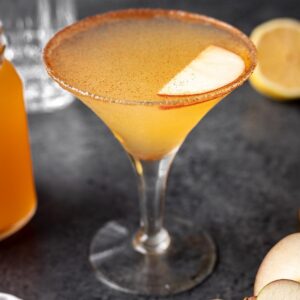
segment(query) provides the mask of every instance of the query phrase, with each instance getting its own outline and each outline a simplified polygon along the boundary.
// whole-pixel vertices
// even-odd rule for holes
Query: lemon
[[[278,100],[290,100],[300,98],[300,22],[297,20],[285,18],[271,20],[260,25],[254,29],[251,35],[251,38],[257,48],[258,54],[258,64],[254,72],[250,78],[250,82],[254,88],[262,94]]]

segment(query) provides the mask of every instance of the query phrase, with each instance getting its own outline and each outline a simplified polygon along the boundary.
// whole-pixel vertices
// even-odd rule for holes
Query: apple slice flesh
[[[287,279],[296,281],[300,283],[300,233],[294,233],[284,238],[275,245],[268,253],[264,259],[260,267],[256,276],[254,290],[254,295],[260,294],[260,290],[269,283],[276,280],[283,279]]]
[[[284,280],[279,280],[272,282],[263,288],[257,297],[257,300],[300,300],[300,284],[297,282],[290,280],[286,280],[282,279]]]
[[[260,292],[258,296],[248,297],[243,300],[300,300],[300,283],[290,280],[283,279],[281,280],[277,280],[270,283],[263,288]]]
[[[232,82],[242,74],[245,68],[244,60],[238,55],[228,50],[217,46],[211,45],[206,48],[192,61],[183,69],[172,78],[157,94],[161,96],[181,96],[196,95],[215,90]]]

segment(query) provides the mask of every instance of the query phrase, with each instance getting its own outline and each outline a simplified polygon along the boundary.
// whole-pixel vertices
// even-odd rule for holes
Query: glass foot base
[[[168,222],[166,227],[170,234],[171,238],[171,242],[170,246],[165,253],[158,255],[147,255],[139,253],[133,248],[132,239],[137,229],[125,221],[112,221],[104,225],[97,233],[92,242],[90,252],[90,261],[96,272],[96,275],[99,280],[112,288],[129,293],[147,295],[170,295],[189,290],[204,280],[212,271],[214,267],[216,259],[216,251],[214,243],[209,236],[202,231],[197,230],[193,224],[180,219],[172,219],[168,227]]]

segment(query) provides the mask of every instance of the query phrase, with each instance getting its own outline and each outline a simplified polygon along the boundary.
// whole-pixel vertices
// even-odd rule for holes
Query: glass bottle
[[[4,58],[5,45],[2,27],[0,21],[0,240],[12,234],[26,224],[34,214],[36,207],[36,198],[31,160],[28,131],[23,95],[23,88],[21,80],[14,67],[9,61]]]

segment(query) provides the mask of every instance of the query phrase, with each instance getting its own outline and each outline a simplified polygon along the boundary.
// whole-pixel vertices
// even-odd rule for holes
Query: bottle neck
[[[4,37],[3,28],[0,20],[0,67],[4,59],[5,41]]]

